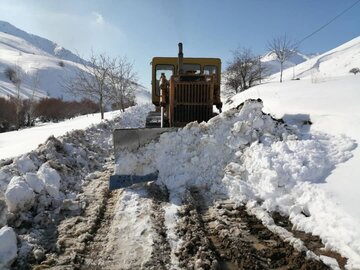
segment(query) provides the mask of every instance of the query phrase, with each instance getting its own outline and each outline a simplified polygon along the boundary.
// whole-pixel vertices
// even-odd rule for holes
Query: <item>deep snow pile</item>
[[[115,170],[117,174],[133,174],[142,175],[158,170],[159,174],[158,182],[165,185],[171,193],[171,197],[181,197],[187,188],[194,185],[208,191],[209,197],[226,196],[240,203],[247,203],[249,209],[259,207],[268,211],[277,210],[289,216],[292,222],[300,229],[319,235],[328,247],[337,249],[340,253],[349,258],[348,267],[360,267],[360,229],[355,226],[355,222],[329,201],[329,195],[312,184],[322,182],[338,164],[352,157],[351,151],[357,146],[354,141],[344,136],[337,137],[324,134],[302,135],[295,129],[290,129],[262,112],[262,101],[246,101],[240,110],[233,109],[225,112],[205,123],[191,123],[176,132],[162,134],[158,142],[153,142],[135,152],[120,152]]]
[[[110,158],[112,151],[112,133],[114,128],[122,126],[127,127],[143,127],[145,120],[145,114],[154,107],[149,104],[130,108],[113,120],[94,125],[87,129],[70,132],[59,138],[51,137],[37,149],[17,158],[10,164],[0,168],[0,227],[4,227],[0,232],[0,239],[12,239],[10,234],[13,227],[20,240],[17,263],[21,266],[22,260],[27,261],[29,256],[41,261],[46,251],[40,243],[46,238],[46,229],[56,234],[56,225],[63,216],[64,211],[81,211],[82,197],[77,196],[85,182],[91,180],[91,173],[102,169],[106,159]],[[0,246],[1,254],[13,254],[13,243]],[[9,255],[6,260],[0,257],[0,264],[4,267],[10,265],[14,259]]]

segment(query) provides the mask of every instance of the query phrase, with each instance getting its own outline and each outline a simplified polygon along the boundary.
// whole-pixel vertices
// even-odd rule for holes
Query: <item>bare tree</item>
[[[34,123],[34,119],[35,101],[35,92],[38,91],[40,84],[40,78],[38,70],[36,70],[32,76],[31,81],[31,85],[32,93],[30,98],[28,102],[29,104],[29,105],[25,113],[26,115],[26,125],[28,126],[32,126]]]
[[[245,48],[239,48],[233,52],[233,58],[228,64],[225,75],[226,79],[226,86],[231,90],[236,93],[241,92],[251,87],[256,83],[261,81],[262,77],[265,73],[265,67],[261,64],[260,57],[256,56],[252,53],[251,49]]]
[[[275,38],[268,42],[268,49],[276,56],[276,60],[280,63],[280,82],[282,82],[283,66],[285,62],[286,61],[293,55],[297,52],[297,44],[290,39],[288,38],[286,34],[283,35]]]
[[[104,54],[93,55],[93,52],[89,61],[82,63],[81,69],[79,69],[74,77],[69,80],[64,80],[63,87],[69,92],[75,95],[92,100],[98,103],[101,114],[101,119],[104,119],[104,106],[109,103],[115,104],[117,108],[124,110],[126,106],[134,104],[135,97],[134,93],[137,82],[136,74],[133,69],[133,65],[128,61],[126,57],[120,58],[111,58]]]
[[[129,62],[126,57],[121,57],[113,60],[109,74],[110,94],[111,100],[113,104],[113,108],[118,109],[125,110],[125,108],[135,103],[135,92],[137,85],[137,76],[133,68],[133,64]]]
[[[72,79],[65,79],[61,84],[67,91],[76,96],[80,96],[95,101],[99,105],[99,109],[101,114],[101,119],[104,119],[104,109],[105,103],[109,96],[110,89],[107,83],[111,67],[111,61],[109,57],[104,54],[94,55],[93,52],[88,62],[83,62],[81,68],[78,69],[75,75]]]
[[[5,76],[7,76],[9,80],[13,83],[16,88],[16,95],[13,99],[14,105],[15,103],[16,113],[16,128],[19,129],[21,125],[20,113],[22,108],[21,90],[21,86],[23,78],[23,72],[21,68],[16,64],[15,63],[14,67],[10,67],[6,68],[5,72]]]

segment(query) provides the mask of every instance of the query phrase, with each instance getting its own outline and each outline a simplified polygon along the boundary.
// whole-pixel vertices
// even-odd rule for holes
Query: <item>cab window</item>
[[[187,74],[200,74],[201,70],[200,65],[198,64],[185,64],[183,65],[184,73]]]
[[[204,75],[210,75],[217,74],[217,67],[213,65],[207,65],[205,66],[204,67]]]
[[[164,73],[168,81],[170,78],[174,73],[174,67],[173,65],[163,64],[158,64],[160,65],[156,65],[156,95],[159,96],[160,94],[159,82],[160,80],[161,74]]]

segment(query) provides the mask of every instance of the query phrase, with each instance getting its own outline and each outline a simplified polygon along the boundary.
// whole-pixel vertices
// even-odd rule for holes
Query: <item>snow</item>
[[[11,227],[5,226],[0,229],[0,268],[3,269],[8,269],[13,261],[16,259],[17,255],[17,242],[16,235],[14,231]]]
[[[100,121],[98,114],[96,118],[98,123],[87,127],[85,130],[73,130],[58,138],[50,137],[36,149],[13,160],[10,164],[0,166],[0,227],[15,223],[17,236],[20,241],[18,253],[18,261],[22,261],[31,253],[38,257],[44,257],[44,250],[41,243],[43,228],[44,224],[48,224],[50,219],[60,219],[61,210],[72,211],[79,211],[88,201],[78,196],[86,182],[91,182],[94,178],[99,177],[99,170],[103,170],[104,163],[112,151],[112,133],[114,128],[122,126],[132,128],[144,126],[146,113],[154,108],[152,104],[145,104],[126,109],[125,112],[119,112],[109,113],[114,117],[110,120]],[[114,230],[118,231],[117,225],[123,228],[127,223],[134,210],[134,226],[128,226],[128,233],[125,238],[131,239],[130,235],[136,231],[138,237],[133,242],[137,250],[143,250],[144,260],[151,254],[151,227],[149,229],[151,198],[143,198],[149,203],[139,204],[138,197],[129,198],[124,204],[116,204],[123,208],[123,212],[119,211],[119,218],[118,223],[114,223]],[[149,228],[148,237],[146,241],[141,239],[144,235],[144,228]],[[124,242],[123,251],[128,252],[128,242]],[[141,218],[142,222],[134,232],[134,227]],[[114,240],[117,244],[118,234],[114,233]],[[49,127],[46,132],[51,132],[51,124]],[[138,211],[143,211],[141,215],[137,215]],[[27,130],[22,130],[17,133],[27,132]],[[123,253],[124,259],[128,253]],[[22,226],[23,222],[29,225]],[[115,247],[109,247],[111,251]],[[15,255],[17,249],[15,244]]]
[[[34,202],[35,196],[34,192],[33,191],[22,176],[14,176],[10,181],[10,182],[7,187],[5,194],[5,200],[8,207],[9,211],[14,212],[25,210],[31,208]]]
[[[45,188],[48,194],[56,199],[59,195],[59,193],[61,177],[60,176],[56,170],[50,167],[48,163],[44,163],[39,169],[37,173],[38,178],[42,180],[45,186]]]
[[[25,178],[25,180],[30,187],[37,193],[39,193],[44,189],[45,185],[45,183],[36,175],[38,174],[32,173],[26,173]]]
[[[295,68],[300,81],[286,81],[281,84],[276,82],[277,74],[270,82],[253,88],[232,98],[225,106],[225,110],[229,110],[205,124],[190,124],[180,131],[161,135],[158,143],[152,143],[135,153],[121,153],[115,169],[117,174],[133,174],[142,175],[159,170],[159,182],[166,185],[170,192],[181,194],[188,186],[195,185],[210,191],[209,196],[224,193],[232,199],[241,202],[261,202],[259,208],[268,211],[278,211],[289,216],[296,228],[320,236],[327,249],[333,249],[349,259],[347,269],[360,268],[360,232],[359,187],[360,169],[358,169],[360,154],[357,146],[360,139],[360,128],[359,93],[360,77],[349,75],[348,70],[352,67],[360,64],[353,59],[359,52],[360,39],[358,38],[340,47],[301,64]],[[264,102],[264,111],[278,118],[282,118],[293,128],[292,132],[280,128],[260,113],[258,105],[246,105],[241,114],[233,113],[229,109],[250,98],[261,98]],[[283,78],[291,79],[294,71],[286,70]],[[270,227],[274,226],[269,217],[263,221]],[[314,77],[314,67],[316,63],[317,73]],[[324,258],[329,264],[336,268],[333,263]],[[284,235],[292,243],[291,237]],[[249,211],[256,208],[249,206]],[[173,238],[170,243],[177,243]]]
[[[295,74],[295,78],[305,78],[310,79],[314,82],[322,82],[320,81],[331,79],[335,77],[349,75],[349,69],[356,67],[360,67],[360,36],[340,46],[322,54],[314,57],[309,60],[299,64],[294,68],[285,69],[283,74],[283,78],[290,80]],[[273,75],[272,78],[278,80],[279,78],[279,73]]]
[[[275,195],[267,198],[261,206],[268,210],[280,210],[290,215],[291,220],[298,228],[320,236],[328,249],[332,248],[350,258],[347,267],[351,269],[360,267],[360,231],[360,208],[359,184],[360,172],[360,150],[358,146],[360,139],[360,95],[359,91],[360,77],[349,74],[349,70],[360,65],[359,57],[360,51],[360,36],[330,51],[302,63],[295,67],[296,75],[300,80],[291,81],[293,69],[284,70],[285,83],[277,83],[279,74],[275,74],[267,83],[252,88],[231,98],[225,105],[226,110],[250,98],[261,98],[264,103],[264,112],[269,113],[277,118],[282,118],[290,125],[296,125],[299,130],[298,136],[303,147],[295,147],[294,142],[270,144],[255,144],[248,148],[240,163],[229,167],[236,172],[228,179],[233,194],[239,194],[252,191],[254,198],[263,197],[267,193]],[[270,184],[276,179],[280,179],[283,184],[295,179],[303,180],[294,182],[294,186],[281,196],[279,189]],[[246,167],[246,184],[237,180],[245,178],[243,172]],[[310,121],[312,125],[305,125]],[[305,165],[305,169],[299,165]],[[290,167],[285,166],[288,162]]]
[[[174,251],[179,244],[179,239],[174,232],[177,220],[176,214],[184,194],[189,187],[196,186],[208,194],[208,199],[227,198],[246,206],[247,211],[261,219],[264,224],[298,249],[307,252],[308,257],[317,257],[286,229],[275,225],[269,212],[276,211],[287,216],[297,229],[319,236],[327,249],[335,250],[348,259],[346,267],[350,269],[360,268],[360,183],[360,151],[358,146],[360,139],[360,94],[359,90],[360,76],[349,75],[349,69],[359,65],[360,41],[359,37],[331,51],[315,57],[285,71],[283,84],[277,82],[279,74],[274,74],[268,82],[250,89],[231,98],[225,105],[224,112],[205,123],[191,123],[179,130],[162,134],[158,141],[154,141],[134,152],[123,151],[116,154],[115,174],[131,174],[142,175],[157,171],[159,175],[157,183],[166,186],[169,192],[170,202],[164,209],[169,243]],[[98,174],[89,172],[101,167],[111,148],[111,132],[114,127],[130,128],[143,126],[145,113],[153,108],[151,104],[132,107],[123,113],[115,112],[105,114],[110,121],[101,121],[98,114],[78,117],[61,123],[53,123],[34,128],[0,134],[0,159],[21,155],[11,164],[0,169],[0,185],[5,194],[6,205],[9,211],[19,213],[25,220],[27,211],[32,205],[40,212],[35,218],[41,222],[45,219],[43,210],[50,205],[76,211],[79,207],[76,195],[82,184],[63,167],[72,168],[87,181],[92,181]],[[123,189],[115,207],[115,216],[112,222],[108,252],[115,252],[122,264],[129,265],[135,261],[143,263],[151,256],[152,232],[150,215],[151,201],[141,188]],[[0,231],[0,237],[13,233],[15,241],[15,258],[16,254],[16,236],[11,228],[5,226]],[[322,260],[336,269],[338,263],[325,256],[321,256]],[[17,46],[23,48],[23,55],[30,46],[17,39]],[[9,49],[8,42],[4,41],[0,48]],[[176,255],[171,253],[173,265],[176,265]],[[21,246],[30,247],[30,243],[23,240]],[[13,256],[6,256],[10,260],[3,263],[10,265]],[[286,123],[274,120],[272,116],[283,119]],[[64,136],[58,139],[51,137],[45,142],[49,136]],[[301,80],[291,80],[294,74]],[[6,39],[15,40],[2,34]],[[241,102],[245,103],[235,109]]]
[[[13,131],[4,133],[0,133],[0,159],[10,158],[16,156],[26,153],[35,149],[49,137],[54,135],[55,137],[64,135],[68,132],[80,129],[84,129],[90,126],[101,122],[100,113],[95,114],[92,114],[76,117],[69,120],[57,123],[46,123],[42,125],[17,131]],[[105,119],[112,119],[120,114],[119,110],[105,113]]]
[[[270,53],[268,53],[261,57],[261,63],[265,69],[265,73],[269,75],[271,75],[279,72],[280,70],[280,64],[276,59],[276,57],[274,53],[268,52]],[[288,60],[283,63],[284,67],[284,69],[291,68],[314,57],[314,55],[306,55],[299,52],[296,52],[295,54],[291,56]]]
[[[31,53],[42,53],[40,54],[55,56],[61,59],[79,63],[82,63],[83,61],[81,58],[74,54],[70,51],[65,49],[53,42],[44,38],[34,35],[28,33],[17,28],[9,23],[4,21],[0,21],[0,31],[16,37],[21,41],[17,44],[22,44],[26,43],[31,45],[31,49],[29,52],[29,47],[28,45],[20,47],[18,45],[16,49],[21,49],[22,52]],[[8,42],[9,46],[13,46],[13,44],[9,43]]]
[[[159,172],[158,183],[165,185],[174,198],[181,198],[189,186],[195,186],[208,191],[209,197],[227,196],[238,203],[260,202],[261,209],[268,211],[279,211],[288,216],[297,228],[320,236],[327,247],[338,251],[349,259],[348,266],[351,268],[360,266],[360,231],[357,220],[332,201],[332,197],[318,185],[324,185],[328,176],[332,174],[339,164],[352,159],[356,142],[348,136],[327,134],[322,132],[304,133],[296,127],[287,127],[275,121],[268,115],[262,113],[263,105],[261,101],[246,101],[240,110],[228,110],[204,124],[190,123],[186,127],[175,132],[169,132],[161,135],[158,142],[153,142],[135,152],[123,151],[119,153],[115,173],[142,175],[156,171]]]
[[[140,269],[143,264],[148,261],[151,255],[153,241],[152,237],[151,214],[151,199],[145,197],[145,190],[125,190],[121,195],[117,202],[114,219],[111,225],[110,230],[109,244],[106,248],[107,252],[112,254],[123,268],[136,268]]]
[[[26,99],[30,98],[33,96],[37,99],[48,97],[60,98],[66,100],[74,100],[75,96],[68,92],[62,85],[64,81],[70,81],[80,70],[84,69],[83,64],[87,62],[68,50],[47,39],[27,33],[4,21],[0,21],[0,97],[17,96],[17,90],[15,85],[4,75],[4,71],[9,67],[14,68],[16,65],[22,81],[21,86],[20,97]],[[149,101],[151,98],[150,92],[143,86],[137,85],[135,94],[137,103],[142,104]]]
[[[33,162],[27,155],[23,155],[15,160],[15,162],[17,166],[20,173],[25,173],[30,171],[34,171],[36,168]]]
[[[20,97],[25,98],[31,98],[33,94],[36,99],[48,97],[63,98],[67,100],[75,99],[73,95],[65,91],[59,82],[66,80],[70,80],[78,70],[82,68],[81,64],[74,62],[60,59],[45,52],[23,39],[13,35],[2,32],[0,27],[0,96],[4,97],[17,95],[17,91],[16,87],[4,74],[5,70],[9,67],[13,68],[17,66],[17,71],[22,81],[21,86]],[[62,68],[59,64],[60,60],[65,64]]]
[[[310,131],[314,134],[324,133],[324,132],[340,136],[343,134],[355,141],[357,145],[360,140],[360,113],[358,103],[360,96],[358,89],[360,82],[360,76],[347,76],[334,78],[320,83],[312,83],[311,80],[289,81],[281,84],[273,82],[258,86],[232,98],[233,103],[225,106],[230,107],[243,101],[249,98],[261,98],[264,102],[264,111],[273,115],[278,118],[284,117],[289,122],[301,124],[304,121],[311,120],[312,123]],[[357,187],[360,176],[360,170],[357,168],[360,161],[360,151],[358,147],[352,152],[353,158],[335,169],[320,186],[334,197],[335,201],[341,204],[348,213],[360,220],[360,210],[356,205],[360,204],[358,200],[359,195]],[[344,140],[344,146],[338,146],[346,148],[346,140]],[[343,139],[339,137],[339,144]]]

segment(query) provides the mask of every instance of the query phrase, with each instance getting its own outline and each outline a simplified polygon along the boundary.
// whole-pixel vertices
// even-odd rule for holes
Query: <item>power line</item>
[[[317,33],[330,24],[345,13],[359,3],[360,3],[360,0],[358,0],[350,6],[334,17],[329,21],[325,24],[310,34],[306,36],[298,42],[296,44],[297,46],[301,44],[304,41]]]

